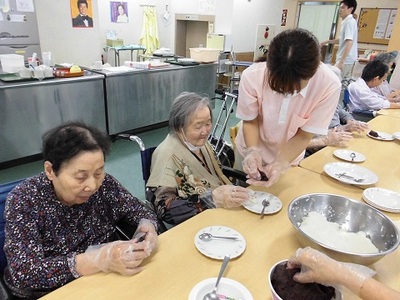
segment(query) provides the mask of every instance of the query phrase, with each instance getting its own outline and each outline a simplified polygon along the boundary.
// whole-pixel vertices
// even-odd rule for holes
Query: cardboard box
[[[214,62],[218,60],[220,54],[220,50],[219,49],[205,48],[189,48],[190,50],[190,57],[196,61],[196,62],[203,63],[209,63]]]
[[[111,39],[107,39],[107,46],[114,47],[123,47],[124,45],[123,39],[117,39],[113,40]]]
[[[3,72],[8,73],[15,73],[25,68],[24,57],[23,55],[13,54],[5,54],[0,56],[1,65]]]

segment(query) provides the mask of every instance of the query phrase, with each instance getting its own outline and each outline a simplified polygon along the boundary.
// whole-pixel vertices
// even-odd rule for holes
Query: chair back
[[[140,151],[141,156],[142,172],[142,177],[144,181],[145,185],[146,185],[148,180],[150,176],[151,159],[152,159],[153,152],[155,151],[156,147],[150,147],[152,148],[147,148],[143,150]]]
[[[343,94],[343,104],[345,109],[348,110],[349,110],[350,98],[348,89],[346,89],[348,88],[344,89]]]
[[[25,179],[20,179],[15,181],[14,181],[3,184],[0,185],[0,273],[3,273],[3,271],[7,263],[5,254],[3,248],[4,248],[5,236],[5,231],[4,233],[5,225],[4,212],[6,200],[8,193],[17,185]]]

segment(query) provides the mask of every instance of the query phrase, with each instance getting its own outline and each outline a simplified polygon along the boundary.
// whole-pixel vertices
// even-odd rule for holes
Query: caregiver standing
[[[330,121],[333,115],[339,99],[341,86],[339,79],[330,68],[321,62],[320,47],[316,37],[306,30],[302,29],[294,29],[281,32],[271,41],[266,62],[255,63],[244,71],[240,80],[237,117],[243,120],[236,139],[238,155],[235,156],[237,167],[242,163],[243,169],[248,175],[247,184],[269,186],[278,181],[281,172],[291,166],[297,165],[304,156],[304,152],[311,139],[315,135],[326,135]]]

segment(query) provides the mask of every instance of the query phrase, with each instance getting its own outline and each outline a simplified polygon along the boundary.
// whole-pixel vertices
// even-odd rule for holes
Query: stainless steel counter
[[[0,82],[0,163],[37,154],[41,152],[42,133],[68,120],[80,120],[106,131],[106,125],[103,80],[105,76],[97,74],[79,77],[46,79],[42,81],[33,81],[6,83]]]
[[[203,64],[195,66],[170,66],[158,69],[144,70],[126,73],[119,73],[103,72],[105,77],[108,129],[110,135],[145,127],[167,121],[171,104],[174,98],[184,91],[196,92],[213,98],[216,85],[216,80],[217,64]]]

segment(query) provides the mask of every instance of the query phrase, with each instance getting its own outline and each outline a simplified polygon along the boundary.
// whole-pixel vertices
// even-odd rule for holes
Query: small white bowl
[[[222,277],[218,287],[217,294],[231,297],[235,299],[246,300],[254,300],[251,294],[245,286],[238,282],[228,278]],[[212,291],[215,285],[217,278],[215,277],[213,278],[209,278],[202,281],[197,284],[191,291],[188,297],[188,300],[203,300],[203,297],[208,293]]]

